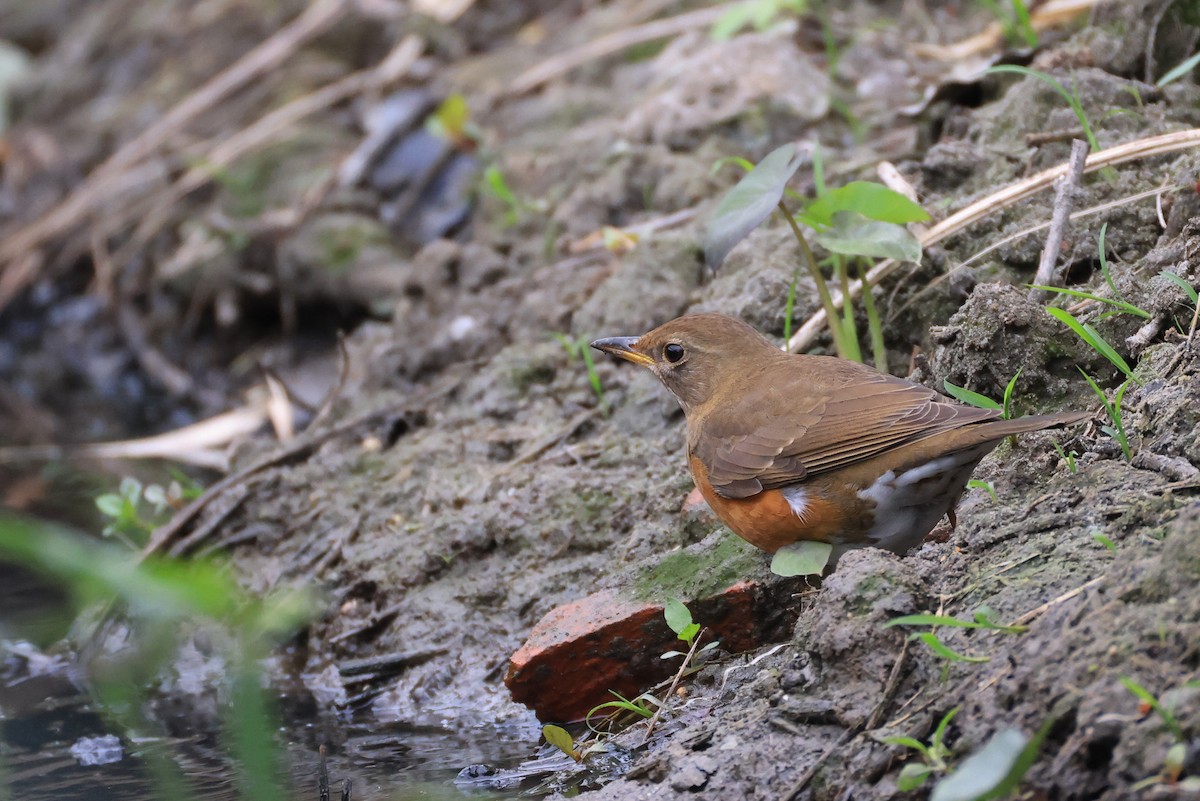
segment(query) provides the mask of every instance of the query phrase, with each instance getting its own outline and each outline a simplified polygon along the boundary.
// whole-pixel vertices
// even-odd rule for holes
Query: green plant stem
[[[791,228],[798,242],[804,262],[812,277],[822,304],[827,316],[827,321],[834,343],[835,349],[839,356],[846,357],[847,350],[839,323],[839,317],[826,283],[817,265],[811,250],[803,233],[793,217],[781,199],[778,205],[779,210],[786,221]]]
[[[868,272],[860,261],[859,278],[862,285],[862,296],[864,308],[868,319],[868,327],[874,365],[881,372],[887,372],[887,362],[886,349],[881,322],[873,299],[872,286],[868,279]]]
[[[841,355],[861,363],[863,361],[861,348],[854,322],[854,312],[853,305],[849,302],[850,294],[849,267],[846,256],[836,253],[833,258],[834,272],[838,279],[843,299],[842,315],[840,323],[844,342],[849,352]]]

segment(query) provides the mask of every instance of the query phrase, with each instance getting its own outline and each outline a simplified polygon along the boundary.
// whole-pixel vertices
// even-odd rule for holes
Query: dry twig
[[[1033,283],[1037,285],[1054,286],[1058,281],[1055,270],[1062,246],[1062,242],[1078,188],[1088,149],[1087,142],[1077,139],[1072,141],[1072,147],[1066,174],[1055,180],[1056,191],[1049,230]],[[1031,289],[1029,297],[1037,301],[1043,301],[1051,294],[1046,290]]]

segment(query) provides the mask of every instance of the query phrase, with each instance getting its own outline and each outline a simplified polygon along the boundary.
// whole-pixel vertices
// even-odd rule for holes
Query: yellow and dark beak
[[[647,367],[652,367],[654,363],[651,357],[634,348],[640,337],[611,337],[596,340],[591,343],[591,347],[622,359]]]

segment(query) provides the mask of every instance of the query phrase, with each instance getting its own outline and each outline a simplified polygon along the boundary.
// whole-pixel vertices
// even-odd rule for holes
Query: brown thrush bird
[[[689,465],[698,488],[716,515],[743,539],[768,552],[804,539],[832,543],[835,557],[851,547],[876,546],[901,554],[919,544],[944,515],[951,515],[976,465],[1007,436],[1087,420],[1089,412],[1068,412],[1002,420],[999,412],[961,405],[925,387],[840,358],[785,353],[743,321],[719,314],[699,314],[675,319],[639,337],[613,337],[592,342],[594,348],[649,368],[676,397],[686,415]]]

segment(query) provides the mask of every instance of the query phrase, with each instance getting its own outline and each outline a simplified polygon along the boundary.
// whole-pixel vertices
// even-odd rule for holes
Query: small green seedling
[[[1057,80],[1046,73],[1026,67],[1017,65],[996,65],[985,70],[985,74],[999,74],[1008,73],[1031,77],[1041,81],[1049,86],[1065,100],[1077,118],[1092,152],[1098,152],[1100,148],[1097,138],[1083,108],[1078,92],[1070,92]]]
[[[794,234],[806,269],[812,278],[828,320],[836,351],[843,357],[862,361],[850,303],[839,316],[826,282],[799,225],[811,227],[815,240],[829,251],[844,297],[848,299],[850,261],[857,259],[891,258],[918,262],[922,247],[904,224],[928,220],[929,216],[918,204],[878,183],[856,182],[820,194],[793,216],[784,200],[787,184],[808,155],[807,150],[790,143],[771,152],[727,193],[710,219],[705,237],[705,259],[711,269],[717,269],[734,246],[777,210]],[[876,362],[885,366],[881,332],[877,337],[872,328],[872,341],[877,343]],[[864,308],[877,327],[879,319],[867,297],[871,288],[864,287]]]
[[[470,119],[470,111],[467,101],[461,93],[452,93],[425,119],[426,129],[434,135],[448,141],[461,150],[468,151],[474,150],[482,135]]]
[[[945,391],[954,398],[969,405],[984,409],[1000,410],[1002,419],[1013,419],[1012,397],[1015,387],[1023,368],[1019,368],[1006,385],[1002,402],[998,402],[986,396],[956,385],[944,379],[943,384]]]
[[[1159,784],[1173,785],[1185,793],[1200,792],[1200,777],[1193,776],[1179,782],[1186,762],[1188,749],[1188,742],[1186,733],[1170,707],[1130,677],[1124,676],[1119,680],[1139,701],[1139,712],[1143,715],[1148,715],[1151,711],[1155,712],[1174,739],[1164,758],[1163,768],[1160,773],[1137,782],[1131,786],[1131,790],[1139,790]],[[1200,688],[1200,680],[1192,680],[1184,683],[1183,688]]]
[[[501,203],[505,210],[500,222],[503,228],[513,228],[530,214],[543,214],[549,206],[543,198],[523,198],[510,188],[502,171],[495,165],[490,165],[484,171],[480,179],[482,193],[496,199]],[[543,250],[548,253],[552,252],[557,237],[561,232],[558,224],[552,222],[546,226]]]
[[[1129,676],[1122,676],[1119,680],[1124,687],[1137,697],[1140,703],[1140,711],[1144,715],[1152,711],[1156,713],[1164,725],[1178,742],[1186,742],[1186,735],[1172,711],[1164,706],[1155,695],[1146,689]]]
[[[993,502],[997,502],[998,498],[993,482],[977,479],[972,479],[967,482],[967,487],[971,489],[981,489],[987,492],[991,498]]]
[[[671,597],[664,606],[664,616],[669,628],[690,648],[700,629],[700,625],[694,622],[690,611],[680,599]],[[664,658],[684,655],[675,651],[663,655]]]
[[[1112,278],[1107,257],[1106,238],[1108,223],[1103,223],[1098,236],[1098,254],[1103,278],[1113,297],[1106,297],[1084,291],[1044,285],[1027,285],[1029,288],[1044,291],[1062,296],[1074,297],[1094,301],[1113,307],[1113,309],[1101,315],[1100,319],[1119,314],[1129,314],[1145,319],[1150,319],[1153,315],[1149,312],[1123,299]]]
[[[986,607],[982,607],[974,612],[972,620],[964,620],[947,616],[931,614],[918,614],[899,617],[889,620],[884,628],[903,625],[945,626],[955,628],[990,630],[1013,634],[1019,634],[1028,631],[1027,627],[1022,625],[1011,625],[999,624],[991,619],[992,611]]]
[[[555,333],[554,337],[559,341],[572,359],[581,359],[584,363],[588,379],[603,414],[607,415],[609,410],[602,384],[592,356],[589,344],[592,338],[586,335],[573,340],[563,333]]]
[[[626,698],[619,693],[610,689],[609,693],[614,696],[617,700],[602,703],[592,708],[585,717],[585,722],[592,731],[599,733],[599,730],[592,725],[591,720],[598,712],[607,711],[606,718],[610,721],[622,712],[627,712],[641,718],[648,719],[653,717],[656,709],[662,707],[662,702],[650,693],[643,693],[632,700]]]
[[[795,271],[789,286],[785,307],[784,326],[784,349],[789,351],[793,325],[793,318],[797,286],[799,275],[798,271]]]
[[[661,659],[672,659],[678,657],[687,657],[689,652],[695,647],[695,641],[701,630],[700,625],[693,621],[691,613],[685,604],[677,598],[669,598],[664,606],[664,616],[669,628],[689,647],[687,652],[672,650],[664,653]],[[695,652],[694,656],[712,650],[720,644],[715,640],[702,646]]]
[[[904,736],[893,736],[881,738],[883,743],[903,746],[914,750],[919,754],[921,761],[907,763],[901,770],[896,789],[905,792],[921,787],[931,775],[945,773],[948,769],[947,760],[951,752],[945,741],[945,735],[950,722],[959,711],[960,707],[954,707],[941,718],[927,745],[912,737]]]
[[[1101,402],[1113,425],[1102,425],[1101,430],[1117,441],[1127,461],[1132,461],[1132,453],[1123,421],[1122,410],[1123,397],[1130,383],[1128,379],[1117,388],[1112,401],[1108,400],[1107,396],[1094,379],[1080,368],[1080,372]]]
[[[1177,326],[1180,331],[1191,336],[1196,327],[1198,318],[1200,318],[1200,299],[1196,290],[1184,279],[1178,274],[1167,271],[1163,271],[1158,275],[1174,283],[1182,289],[1190,300],[1193,307],[1193,314],[1190,327],[1177,323]]]
[[[993,410],[1002,410],[1002,404],[982,394],[951,383],[948,379],[943,379],[943,386],[947,394],[964,403],[979,408]]]
[[[1054,449],[1061,459],[1066,463],[1068,470],[1071,474],[1076,474],[1077,468],[1076,459],[1078,455],[1074,450],[1066,451],[1060,443],[1054,442]]]
[[[930,796],[930,801],[984,801],[1008,797],[1016,791],[1024,777],[1037,758],[1043,743],[1057,717],[1051,716],[1031,739],[1015,728],[998,732],[978,751],[968,757],[950,774],[939,780]]]
[[[888,621],[884,627],[889,628],[895,626],[930,626],[930,631],[912,633],[907,638],[911,641],[920,641],[939,657],[954,662],[980,663],[989,661],[989,657],[964,654],[955,651],[944,644],[932,629],[938,626],[956,628],[993,630],[1013,634],[1024,633],[1028,628],[1024,626],[998,624],[990,619],[991,611],[985,607],[976,611],[970,621],[940,615],[922,614],[903,616]]]
[[[1082,322],[1065,310],[1053,307],[1047,307],[1046,312],[1063,323],[1095,351],[1104,357],[1129,379],[1140,385],[1140,380],[1135,377],[1131,367],[1126,361],[1103,337],[1094,327],[1087,323]]]
[[[183,481],[173,480],[165,487],[154,483],[144,487],[140,481],[131,477],[121,479],[117,493],[102,494],[95,499],[96,507],[108,521],[102,532],[105,537],[111,537],[120,541],[131,549],[136,550],[142,547],[156,528],[165,523],[172,513],[186,502],[198,497],[199,489],[185,477]]]
[[[1099,532],[1092,532],[1092,539],[1110,551],[1115,552],[1117,551],[1117,545],[1111,538]]]

